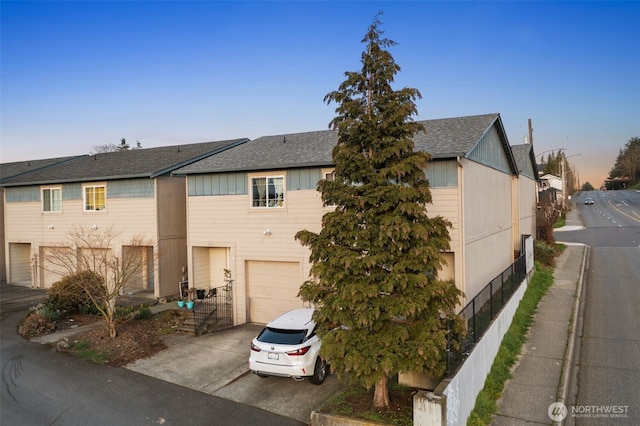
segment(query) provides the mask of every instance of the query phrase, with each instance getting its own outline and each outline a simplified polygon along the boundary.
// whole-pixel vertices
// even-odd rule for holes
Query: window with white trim
[[[84,199],[84,211],[102,211],[106,209],[106,188],[103,184],[98,186],[85,186],[83,191]]]
[[[42,212],[61,212],[61,188],[43,188],[42,191]]]
[[[280,176],[276,177],[255,177],[251,178],[251,206],[261,208],[275,208],[284,206],[284,177]]]

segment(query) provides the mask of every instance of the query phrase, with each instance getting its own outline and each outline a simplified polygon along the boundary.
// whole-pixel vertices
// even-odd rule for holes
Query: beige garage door
[[[53,284],[60,280],[65,276],[69,274],[69,269],[73,270],[73,266],[71,262],[74,259],[68,253],[68,249],[63,249],[52,247],[40,247],[40,288],[51,288]],[[63,263],[69,264],[68,269],[62,266]]]
[[[9,243],[10,273],[10,280],[12,284],[27,286],[32,286],[32,273],[31,250],[31,245],[28,243]]]
[[[282,262],[246,261],[248,322],[266,323],[280,314],[291,309],[302,307],[304,303],[297,296],[302,281],[301,267],[298,262]]]

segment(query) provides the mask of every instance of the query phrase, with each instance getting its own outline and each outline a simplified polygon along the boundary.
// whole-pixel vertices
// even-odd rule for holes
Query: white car
[[[262,331],[252,340],[249,362],[251,372],[261,377],[274,376],[288,377],[298,380],[308,378],[312,384],[319,385],[323,383],[329,371],[329,366],[319,355],[321,341],[315,333],[316,325],[312,318],[313,308],[300,308],[284,313],[268,323]]]

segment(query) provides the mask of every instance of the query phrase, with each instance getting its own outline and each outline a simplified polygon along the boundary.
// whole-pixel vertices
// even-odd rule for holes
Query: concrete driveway
[[[324,383],[318,386],[313,385],[307,380],[298,383],[292,379],[276,377],[261,378],[250,373],[248,365],[250,342],[264,326],[255,324],[246,324],[228,330],[197,337],[181,335],[169,335],[166,342],[169,348],[150,358],[136,361],[125,368],[172,383],[219,397],[259,408],[309,424],[311,411],[315,410],[328,398],[336,392],[342,390],[342,386],[334,375],[328,376]]]

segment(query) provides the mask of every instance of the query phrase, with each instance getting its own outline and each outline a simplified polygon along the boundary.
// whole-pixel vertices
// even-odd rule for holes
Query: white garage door
[[[300,287],[303,282],[300,263],[296,262],[281,262],[247,261],[246,265],[247,287],[248,322],[266,323],[282,313],[292,309],[304,306],[302,300],[297,297]]]

